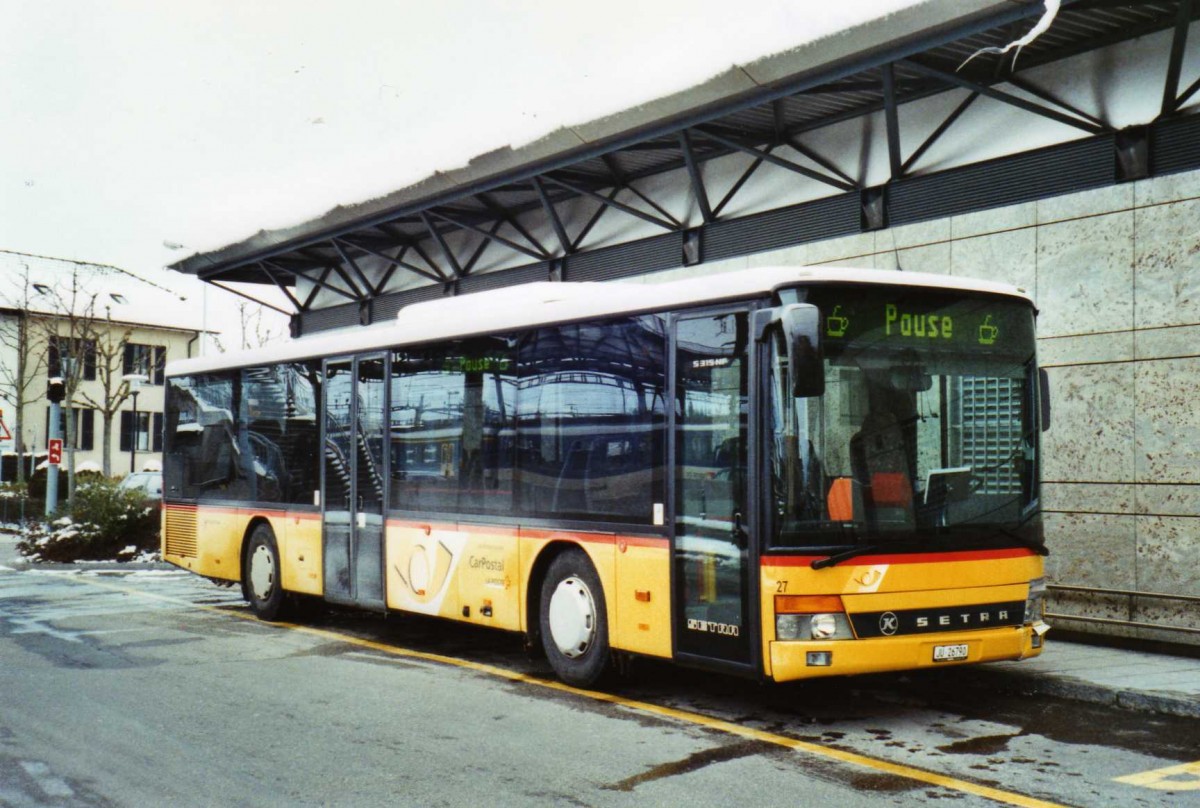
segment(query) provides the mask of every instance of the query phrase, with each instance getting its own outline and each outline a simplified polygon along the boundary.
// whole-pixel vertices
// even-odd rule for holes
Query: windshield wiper
[[[877,544],[871,544],[869,545],[860,545],[824,558],[814,560],[810,565],[812,569],[817,570],[834,566],[842,562],[858,556],[881,550],[885,546]]]

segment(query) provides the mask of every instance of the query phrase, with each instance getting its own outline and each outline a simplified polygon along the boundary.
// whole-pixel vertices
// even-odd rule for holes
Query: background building
[[[49,424],[49,406],[46,396],[48,377],[64,377],[70,398],[63,402],[63,435],[67,435],[68,418],[74,441],[63,443],[67,451],[74,447],[76,470],[106,471],[116,476],[160,462],[164,362],[193,355],[200,331],[195,305],[170,290],[115,267],[0,251],[0,387],[0,409],[8,437],[0,446],[9,458],[21,453],[26,472],[44,458]],[[5,463],[5,480],[13,480],[15,465]]]
[[[1042,3],[931,0],[788,52],[740,65],[694,89],[588,123],[561,129],[521,149],[500,149],[389,195],[183,261],[176,267],[217,284],[264,284],[283,293],[294,307],[294,334],[394,317],[406,303],[538,280],[646,280],[773,264],[825,264],[917,270],[1006,280],[1030,291],[1040,304],[1039,350],[1053,382],[1054,427],[1045,440],[1044,488],[1056,625],[1176,641],[1200,641],[1200,610],[1184,599],[1200,591],[1200,359],[1200,154],[1198,3],[1067,1],[1042,34],[1020,48],[1004,48],[1032,30],[1046,12]]]

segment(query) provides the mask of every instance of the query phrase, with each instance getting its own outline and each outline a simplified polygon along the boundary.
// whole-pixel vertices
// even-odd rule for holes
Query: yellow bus
[[[280,620],[307,597],[382,612],[418,613],[521,633],[569,684],[591,685],[622,660],[637,655],[774,681],[1027,658],[1041,653],[1044,545],[1038,479],[1040,434],[1050,418],[1045,379],[1035,362],[1035,306],[1023,291],[1003,284],[916,273],[822,268],[777,268],[661,283],[541,283],[406,306],[392,322],[319,333],[245,352],[182,360],[169,365],[165,418],[163,558],[217,582],[238,582],[256,615]]]

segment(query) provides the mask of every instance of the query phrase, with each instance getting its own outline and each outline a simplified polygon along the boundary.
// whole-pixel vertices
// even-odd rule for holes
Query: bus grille
[[[172,507],[166,509],[164,529],[164,554],[181,556],[193,558],[197,557],[197,508],[184,508]]]

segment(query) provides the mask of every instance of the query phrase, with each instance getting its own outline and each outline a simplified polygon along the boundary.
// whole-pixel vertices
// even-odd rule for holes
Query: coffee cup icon
[[[999,328],[991,324],[992,315],[987,315],[983,323],[979,328],[979,333],[978,342],[982,345],[990,345],[994,344],[999,334]]]
[[[839,338],[844,336],[849,325],[849,319],[839,314],[841,306],[837,305],[832,312],[827,318],[827,326],[826,335],[830,337]]]

